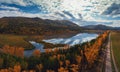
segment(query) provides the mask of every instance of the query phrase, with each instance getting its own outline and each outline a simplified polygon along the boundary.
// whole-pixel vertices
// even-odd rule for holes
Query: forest
[[[103,70],[104,66],[104,51],[106,47],[106,44],[108,40],[109,31],[105,31],[105,32],[101,34],[95,39],[90,41],[91,42],[87,42],[80,44],[79,44],[72,46],[66,46],[66,47],[61,49],[57,48],[53,49],[55,50],[49,49],[48,49],[43,53],[40,52],[40,50],[35,50],[32,55],[33,56],[28,57],[24,57],[24,48],[20,47],[11,46],[7,45],[3,46],[0,50],[0,72],[89,72],[98,72],[102,70]]]

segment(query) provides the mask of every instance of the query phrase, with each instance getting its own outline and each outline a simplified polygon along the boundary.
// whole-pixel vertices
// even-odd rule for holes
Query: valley
[[[72,72],[81,72],[90,71],[90,72],[94,71],[98,72],[102,70],[103,71],[105,71],[105,67],[107,67],[105,60],[106,61],[107,61],[105,57],[106,55],[106,51],[105,53],[109,40],[109,33],[114,32],[120,32],[119,31],[118,27],[117,30],[110,27],[104,26],[103,25],[93,26],[89,28],[91,26],[81,27],[69,21],[50,20],[46,19],[46,20],[38,18],[34,18],[14,17],[6,17],[0,19],[0,48],[0,56],[1,60],[0,61],[1,71],[8,70],[9,72],[9,66],[12,70],[16,69],[15,66],[21,68],[17,71],[27,71],[48,72],[46,71],[55,72],[65,72],[63,71]],[[100,29],[98,29],[98,26],[100,26]],[[10,60],[7,59],[9,58]],[[5,68],[7,69],[2,69]]]

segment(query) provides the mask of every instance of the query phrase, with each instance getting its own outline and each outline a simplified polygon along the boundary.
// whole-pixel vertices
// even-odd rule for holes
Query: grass
[[[115,72],[115,68],[112,57],[112,55],[111,51],[112,53],[111,49],[110,47],[110,49],[111,53],[110,51],[111,60],[112,72]]]
[[[24,50],[29,50],[35,48],[27,41],[35,41],[44,45],[44,48],[51,48],[58,47],[62,47],[65,45],[63,44],[57,44],[53,45],[55,44],[47,43],[42,41],[43,37],[41,36],[36,35],[30,36],[20,35],[6,34],[0,34],[0,48],[4,46],[4,45],[8,45],[13,46],[22,47],[26,49]]]
[[[112,47],[115,59],[117,66],[120,72],[120,33],[118,32],[112,32],[111,38],[112,42]]]
[[[20,47],[24,47],[26,49],[32,49],[33,47],[30,43],[25,40],[25,38],[28,36],[24,36],[14,35],[4,34],[0,34],[0,47],[1,47],[5,45],[16,46]]]

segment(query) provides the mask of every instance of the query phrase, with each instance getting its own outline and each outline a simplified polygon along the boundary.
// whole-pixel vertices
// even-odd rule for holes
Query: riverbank
[[[44,40],[40,42],[33,41],[29,41],[35,48],[36,49],[28,50],[27,50],[24,52],[25,56],[29,56],[27,57],[31,56],[34,50],[40,50],[41,53],[42,51],[42,53],[46,51],[51,51],[55,49],[59,49],[64,48],[62,49],[67,48],[71,46],[73,46],[79,44],[80,44],[91,41],[92,40],[97,38],[99,36],[97,34],[93,34],[83,33],[78,33],[80,34],[76,34],[75,36],[68,38],[64,38],[66,39],[62,38],[63,41],[59,42],[59,38],[57,39],[58,38],[54,39],[55,41],[54,40],[55,43],[44,42]]]
[[[0,34],[0,47],[2,47],[6,45],[12,46],[21,47],[25,48],[25,50],[34,49],[34,46],[24,39],[28,37],[26,36],[15,35],[7,34]]]
[[[44,35],[22,35],[8,34],[0,34],[0,47],[4,47],[2,46],[7,45],[13,46],[22,47],[26,50],[31,50],[35,48],[34,46],[29,43],[29,41],[35,41],[39,43],[44,43],[45,44],[45,48],[48,48],[48,46],[56,47],[57,46],[62,46],[65,44],[54,45],[50,43],[46,43],[41,40],[45,39],[60,38],[68,38],[69,36],[69,38],[79,33],[80,32],[67,32],[69,33],[61,34],[62,33],[58,34]]]

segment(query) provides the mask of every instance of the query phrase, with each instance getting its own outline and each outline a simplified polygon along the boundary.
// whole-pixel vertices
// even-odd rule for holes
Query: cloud
[[[67,20],[71,19],[71,17],[67,15],[66,15],[62,12],[55,12],[55,15],[58,16],[63,17],[61,18],[66,20],[69,19]]]
[[[26,0],[28,4],[29,3],[34,4],[42,7],[43,9],[44,10],[50,12],[54,12],[58,11],[58,8],[60,12],[61,10],[61,6],[62,0]]]
[[[54,13],[55,15],[56,11],[58,13],[64,12],[65,16],[67,15],[68,16],[72,18],[72,19],[81,18],[77,15],[80,14],[81,14],[81,15],[84,19],[88,18],[86,19],[89,20],[94,19],[94,17],[88,17],[88,15],[85,14],[89,14],[89,16],[93,16],[91,15],[94,13],[99,14],[103,11],[113,2],[115,1],[113,0],[112,1],[106,0],[108,1],[101,0],[97,1],[99,0],[0,0],[0,4],[1,3],[15,4],[18,5],[25,6],[29,8],[29,6],[34,6],[34,5],[38,6],[38,8],[42,11],[36,11],[39,12],[46,13],[46,14],[50,13]],[[30,10],[29,10],[30,12],[32,11]],[[38,10],[37,8],[36,10]],[[24,9],[23,11],[25,11]],[[35,10],[34,12],[36,12]],[[85,17],[86,15],[87,17]],[[69,13],[66,13],[67,12]]]
[[[1,10],[0,13],[0,17],[17,17],[18,16],[23,17],[21,16],[26,17],[36,17],[37,15],[25,13],[17,11],[4,10]]]
[[[9,10],[0,10],[0,18],[5,17],[28,17],[32,18],[37,17],[44,19],[58,20],[62,20],[64,18],[58,15],[57,16],[53,13],[47,14],[41,14],[37,13],[35,14],[23,12],[16,10],[13,11]]]
[[[111,21],[114,22],[108,26],[116,27],[120,27],[120,20],[115,20]]]
[[[10,4],[14,4],[24,6],[28,5],[23,1],[25,0],[0,0],[0,4],[5,3]]]
[[[111,6],[106,9],[103,13],[105,15],[116,15],[120,14],[120,4],[113,3]]]
[[[62,12],[70,17],[72,18],[70,19],[74,19],[76,18],[72,15],[74,14],[71,14],[71,13],[67,11],[64,11]]]
[[[1,4],[0,9],[11,10],[20,10],[18,8],[14,7],[6,6],[2,5]]]
[[[119,20],[120,18],[120,1],[118,0],[0,0],[0,17],[9,16],[15,16],[32,17],[39,17],[44,19],[48,19],[57,20],[55,19],[64,20],[69,20],[73,22],[80,24],[78,25],[100,24],[98,23],[108,24],[106,25],[112,24],[112,21],[115,20]]]
[[[114,18],[120,17],[120,14],[112,16]]]
[[[99,24],[108,25],[108,26],[114,23],[111,21],[90,21],[80,20],[82,21],[79,20],[77,21],[75,21],[73,22],[80,26],[91,25],[97,25]]]

